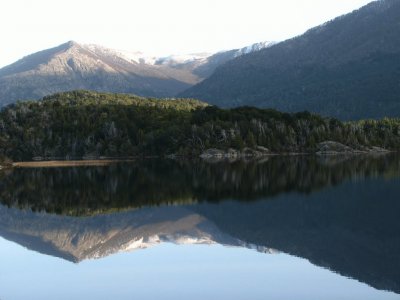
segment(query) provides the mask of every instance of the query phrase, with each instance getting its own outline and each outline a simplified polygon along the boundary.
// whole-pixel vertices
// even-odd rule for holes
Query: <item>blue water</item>
[[[191,245],[180,246],[172,244],[165,244],[144,250],[139,250],[129,253],[122,253],[96,260],[90,260],[76,264],[52,257],[35,253],[13,243],[0,239],[0,288],[2,300],[84,299],[229,299],[306,299],[310,300],[329,299],[372,299],[400,299],[400,296],[390,292],[379,291],[355,280],[347,278],[311,264],[307,260],[283,254],[266,254],[247,249],[225,247],[217,245],[209,246],[199,245],[195,246]]]
[[[193,299],[355,300],[400,299],[400,157],[395,156],[322,158],[310,157],[273,158],[260,162],[208,163],[198,162],[146,161],[97,167],[17,169],[0,173],[0,300],[95,299]]]

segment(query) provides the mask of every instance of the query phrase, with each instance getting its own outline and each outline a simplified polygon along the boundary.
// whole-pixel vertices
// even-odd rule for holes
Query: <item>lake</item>
[[[39,299],[201,299],[400,299],[400,155],[393,154],[372,156],[339,156],[327,157],[305,156],[271,157],[256,161],[183,161],[152,159],[124,162],[108,162],[101,165],[23,168],[0,171],[0,300]]]

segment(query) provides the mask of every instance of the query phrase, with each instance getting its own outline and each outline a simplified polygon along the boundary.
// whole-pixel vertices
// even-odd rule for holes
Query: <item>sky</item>
[[[82,43],[91,43],[122,50],[140,51],[150,55],[165,56],[172,54],[184,54],[206,52],[213,52],[238,48],[262,41],[281,41],[300,34],[310,28],[323,23],[335,17],[353,11],[373,0],[194,0],[67,0],[3,0],[1,4],[0,19],[1,34],[0,39],[0,67],[7,65],[26,55],[73,40]]]
[[[338,299],[345,300],[361,299],[366,300],[398,300],[398,294],[377,290],[365,284],[311,264],[308,260],[283,254],[268,254],[242,248],[225,247],[218,245],[184,245],[162,244],[153,248],[139,250],[128,253],[121,253],[104,258],[88,260],[77,264],[70,263],[57,258],[40,254],[0,238],[0,290],[2,299],[27,300],[39,300],[55,299],[59,300],[82,299],[164,299],[190,299],[194,300],[213,299],[228,300],[241,299],[293,299],[304,300],[315,299],[334,300]]]

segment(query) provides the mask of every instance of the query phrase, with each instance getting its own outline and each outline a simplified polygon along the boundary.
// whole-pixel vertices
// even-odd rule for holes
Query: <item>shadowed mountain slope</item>
[[[219,106],[227,107],[247,105],[273,108],[290,112],[306,110],[343,119],[379,118],[400,116],[400,86],[399,82],[400,74],[400,2],[395,0],[382,0],[373,2],[358,10],[310,30],[300,36],[280,43],[266,49],[237,58],[218,68],[212,76],[183,93],[182,96],[197,98]]]

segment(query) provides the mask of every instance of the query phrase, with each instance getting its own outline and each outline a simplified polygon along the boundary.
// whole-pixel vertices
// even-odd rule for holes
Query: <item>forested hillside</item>
[[[165,100],[150,99],[120,94],[108,94],[85,91],[74,91],[46,97],[40,101],[21,102],[4,108],[0,113],[0,150],[1,156],[17,161],[39,158],[44,159],[98,158],[102,156],[117,157],[178,155],[197,156],[210,148],[216,148],[224,150],[231,148],[238,150],[263,146],[274,152],[316,152],[318,143],[329,140],[337,141],[360,150],[365,146],[379,146],[391,149],[400,149],[400,121],[396,119],[385,119],[381,121],[364,121],[344,123],[335,119],[325,118],[305,112],[293,114],[283,113],[274,110],[245,107],[230,109],[222,109],[194,100],[169,99]]]

